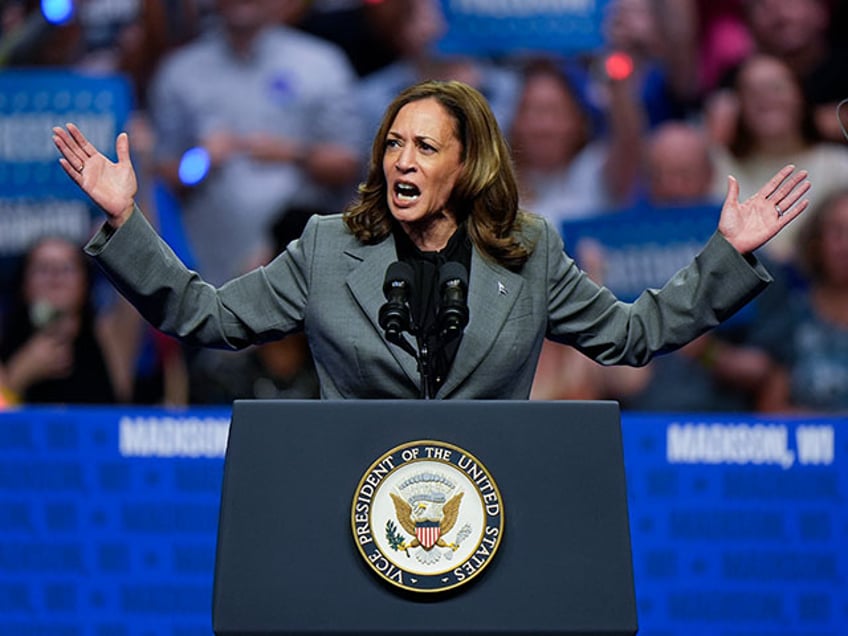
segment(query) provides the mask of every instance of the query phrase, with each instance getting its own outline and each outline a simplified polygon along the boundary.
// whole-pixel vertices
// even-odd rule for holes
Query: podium
[[[216,636],[298,634],[518,634],[615,635],[636,634],[637,624],[619,410],[616,402],[407,401],[252,401],[234,403],[224,471],[213,596],[213,629]],[[459,587],[427,595],[389,585],[376,574],[359,551],[352,529],[351,512],[355,491],[372,462],[390,449],[414,440],[437,440],[464,449],[482,462],[496,482],[503,506],[503,531],[498,549],[480,575]]]

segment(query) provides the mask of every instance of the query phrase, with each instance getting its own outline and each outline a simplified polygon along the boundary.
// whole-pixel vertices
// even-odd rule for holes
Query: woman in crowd
[[[22,403],[112,403],[116,401],[113,376],[107,363],[108,338],[102,321],[98,322],[91,298],[92,284],[88,265],[78,246],[65,238],[49,237],[40,240],[29,250],[24,259],[17,300],[0,341],[0,358],[5,366],[6,391]]]
[[[641,112],[631,93],[632,88],[628,79],[610,80],[607,85],[610,99],[604,114],[607,123],[605,135],[596,136],[588,109],[564,70],[552,59],[540,59],[527,64],[523,73],[523,82],[518,107],[510,132],[510,143],[516,168],[521,206],[547,218],[559,229],[563,221],[593,216],[620,207],[633,194],[639,163],[633,159],[640,154],[642,129]]]
[[[757,53],[746,60],[740,68],[735,87],[738,109],[732,135],[726,145],[726,151],[717,154],[717,168],[720,174],[732,174],[738,179],[743,196],[757,190],[762,180],[787,163],[805,166],[810,174],[815,175],[816,185],[809,195],[810,204],[813,208],[848,181],[848,149],[836,143],[823,141],[818,133],[797,77],[781,59]],[[804,222],[792,226],[764,248],[768,256],[781,263],[794,263],[797,235]],[[712,121],[713,130],[728,126]]]
[[[809,288],[798,292],[798,298],[790,304],[786,322],[789,332],[777,339],[783,364],[775,368],[762,400],[762,410],[781,412],[794,410],[820,412],[843,412],[848,410],[848,190],[844,189],[833,195],[811,214],[801,235],[800,256],[809,278]]]

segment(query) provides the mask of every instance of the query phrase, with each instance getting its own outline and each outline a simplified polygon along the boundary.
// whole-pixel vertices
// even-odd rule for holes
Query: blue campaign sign
[[[600,247],[604,263],[602,283],[609,288],[622,300],[633,300],[645,289],[662,287],[679,269],[688,264],[703,247],[716,229],[720,212],[720,204],[681,207],[633,209],[620,212],[614,212],[582,220],[564,222],[561,228],[567,251],[581,266],[581,241],[590,240]]]
[[[4,197],[55,198],[81,198],[77,188],[60,169],[57,162],[58,154],[52,142],[51,127],[71,121],[77,123],[96,147],[114,159],[114,141],[117,134],[124,129],[131,108],[131,93],[127,80],[120,75],[90,76],[69,72],[28,70],[24,71],[5,71],[0,76],[0,193]]]
[[[132,100],[129,82],[122,76],[91,76],[56,70],[3,71],[0,75],[0,258],[18,255],[34,238],[46,233],[60,234],[83,240],[91,233],[91,207],[87,199],[64,173],[58,163],[58,153],[52,142],[52,127],[71,121],[78,124],[95,146],[114,160],[114,141],[117,134],[125,128]]]
[[[438,47],[442,52],[492,55],[525,52],[578,53],[597,50],[602,44],[601,22],[608,0],[440,0],[450,28]]]

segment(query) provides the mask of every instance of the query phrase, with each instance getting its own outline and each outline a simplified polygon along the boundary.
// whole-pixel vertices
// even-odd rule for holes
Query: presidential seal
[[[475,578],[492,561],[503,536],[503,504],[495,481],[482,463],[467,451],[445,442],[425,440],[405,443],[388,451],[368,468],[358,485],[352,502],[351,517],[353,535],[359,551],[371,569],[386,581],[398,587],[417,592],[436,592],[455,588]]]

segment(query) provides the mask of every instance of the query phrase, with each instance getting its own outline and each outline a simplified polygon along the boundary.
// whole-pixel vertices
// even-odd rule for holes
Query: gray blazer
[[[269,264],[216,288],[186,268],[137,210],[119,230],[110,233],[105,227],[85,246],[115,284],[153,326],[195,345],[240,348],[305,330],[320,377],[323,398],[418,398],[420,377],[414,358],[386,340],[378,322],[378,310],[385,301],[382,290],[386,268],[397,259],[394,240],[390,237],[376,245],[361,245],[347,230],[340,215],[314,216],[301,237]],[[547,221],[533,216],[523,232],[537,247],[520,272],[508,271],[474,249],[469,276],[469,320],[454,362],[436,397],[460,399],[527,399],[544,337],[574,346],[601,364],[645,365],[654,354],[680,347],[734,313],[772,280],[761,265],[742,256],[717,232],[697,257],[660,290],[647,290],[633,303],[619,302],[609,290],[594,284],[564,251],[561,237]]]

